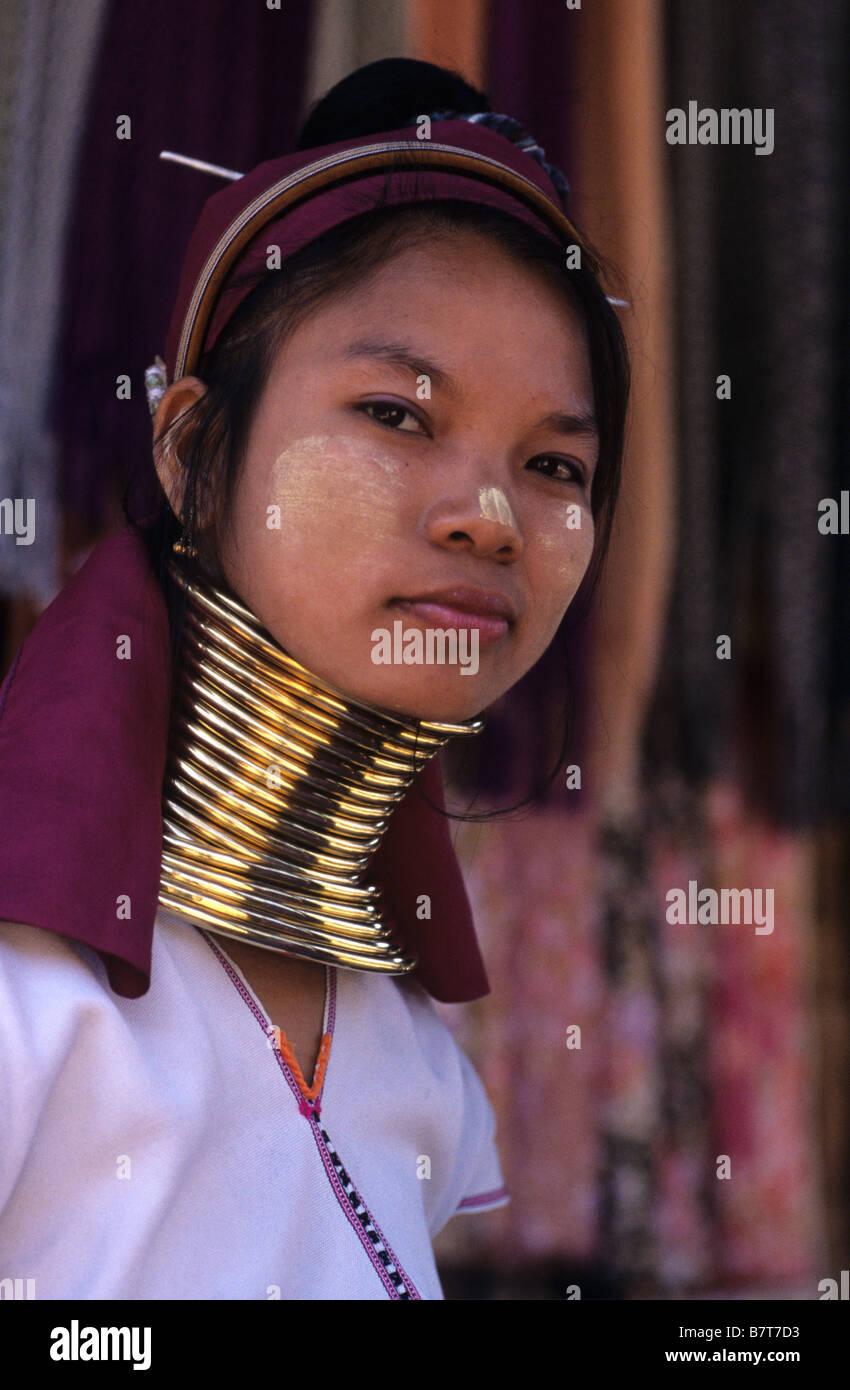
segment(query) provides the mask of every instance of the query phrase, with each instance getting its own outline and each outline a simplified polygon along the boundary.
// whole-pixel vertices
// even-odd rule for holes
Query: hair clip
[[[546,160],[545,151],[518,120],[506,114],[491,112],[461,113],[450,109],[429,113],[429,118],[440,120],[457,119],[488,128],[508,139],[531,156],[542,167],[557,190],[562,203],[565,207],[570,195],[569,183],[562,172]]]
[[[144,381],[149,410],[152,417],[155,416],[159,403],[167,388],[167,365],[158,354],[153,364],[146,369],[144,375]]]

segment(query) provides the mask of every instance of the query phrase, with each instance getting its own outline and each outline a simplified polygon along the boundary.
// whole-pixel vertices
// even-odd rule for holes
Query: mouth
[[[506,635],[518,616],[515,607],[505,595],[489,590],[456,587],[407,598],[391,599],[391,606],[400,608],[430,627],[462,629],[476,629],[482,642],[495,642]]]

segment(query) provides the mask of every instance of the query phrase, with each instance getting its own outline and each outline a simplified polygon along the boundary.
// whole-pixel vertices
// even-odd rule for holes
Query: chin
[[[449,687],[444,678],[432,684],[420,677],[413,680],[409,678],[386,683],[371,681],[358,698],[388,712],[410,718],[429,721],[458,723],[476,718],[492,700],[487,698],[475,676],[462,677],[458,674]]]
[[[457,723],[475,718],[504,691],[504,682],[494,682],[492,675],[486,678],[480,669],[471,674],[462,674],[461,668],[429,665],[369,665],[332,662],[328,664],[317,659],[305,661],[302,655],[285,648],[309,671],[348,698],[371,705],[388,713],[412,719]]]

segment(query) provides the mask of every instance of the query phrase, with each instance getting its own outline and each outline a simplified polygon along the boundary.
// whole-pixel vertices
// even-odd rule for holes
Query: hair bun
[[[341,80],[320,99],[309,114],[300,133],[297,149],[302,150],[412,125],[418,115],[445,109],[467,114],[491,110],[488,98],[456,73],[425,61],[398,57],[379,60],[358,69]]]

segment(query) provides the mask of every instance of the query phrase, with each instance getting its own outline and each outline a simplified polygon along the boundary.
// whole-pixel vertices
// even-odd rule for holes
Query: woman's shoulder
[[[443,1129],[456,1125],[454,1144],[454,1171],[443,1200],[434,1216],[433,1235],[455,1214],[493,1209],[508,1203],[497,1142],[497,1121],[494,1108],[477,1068],[457,1039],[450,1017],[413,975],[396,980],[394,993],[401,1002],[409,1018],[422,1071],[434,1083],[433,1090],[446,1110],[442,1123]],[[414,1081],[416,1070],[411,1068],[410,1081]]]
[[[0,1207],[14,1184],[43,1111],[62,1074],[74,1066],[78,1042],[97,1013],[108,1006],[100,973],[104,970],[94,952],[41,927],[0,919],[0,1113],[3,1117],[3,1143],[0,1147]]]
[[[347,972],[345,1000],[346,1035],[358,1047],[387,1040],[384,1051],[384,1071],[396,1069],[400,1078],[407,1078],[406,1085],[419,1080],[424,1091],[434,1084],[450,1108],[455,1107],[472,1128],[491,1129],[494,1123],[491,1105],[480,1077],[433,998],[415,975],[389,977]]]
[[[16,1042],[25,1047],[31,1046],[31,1037],[36,1033],[43,1042],[60,1031],[77,1010],[105,1000],[108,995],[105,967],[92,949],[53,930],[6,919],[0,921],[0,1035],[7,1058],[9,1045]]]
[[[12,974],[26,975],[28,967],[37,966],[32,976],[34,982],[46,980],[45,966],[51,966],[52,972],[84,978],[90,976],[100,962],[96,952],[84,944],[76,941],[56,930],[19,921],[0,918],[0,979]]]

